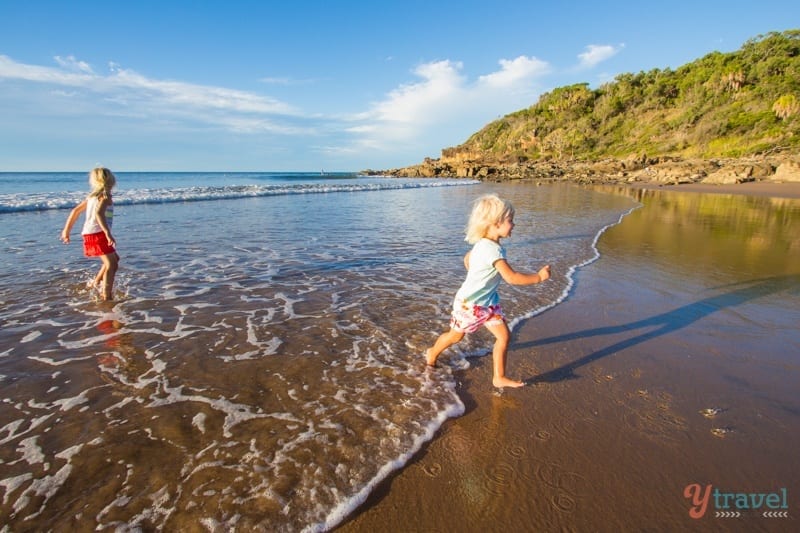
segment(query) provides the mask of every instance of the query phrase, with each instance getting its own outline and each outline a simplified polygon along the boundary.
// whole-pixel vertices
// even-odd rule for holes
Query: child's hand
[[[549,279],[550,277],[550,271],[551,269],[549,265],[546,265],[538,271],[538,276],[540,277],[540,281],[545,281]]]
[[[65,231],[63,231],[61,235],[61,241],[66,244],[69,244],[70,242],[70,234]]]

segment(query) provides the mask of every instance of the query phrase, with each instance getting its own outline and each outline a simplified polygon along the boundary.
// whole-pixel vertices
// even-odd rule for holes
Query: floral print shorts
[[[456,299],[453,305],[453,309],[450,322],[450,326],[453,330],[464,333],[472,333],[476,331],[483,325],[492,325],[503,322],[506,319],[500,305],[493,305],[485,307]]]

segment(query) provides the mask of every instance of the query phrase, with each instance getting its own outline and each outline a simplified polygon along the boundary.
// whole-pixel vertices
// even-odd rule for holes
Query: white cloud
[[[0,79],[10,79],[43,84],[55,85],[62,95],[71,94],[78,98],[78,93],[63,90],[68,87],[101,94],[106,105],[132,107],[125,112],[131,113],[177,115],[193,114],[195,119],[219,125],[237,124],[236,130],[243,131],[241,124],[253,118],[242,119],[239,115],[257,115],[263,123],[263,116],[301,117],[302,113],[291,105],[269,97],[249,92],[221,87],[199,85],[177,81],[153,79],[111,63],[109,73],[105,75],[96,74],[87,63],[78,60],[71,56],[63,58],[58,55],[55,59],[59,67],[47,67],[18,63],[6,56],[0,54]],[[109,114],[123,111],[119,109],[106,109]],[[255,130],[265,129],[262,125]],[[277,126],[269,126],[270,131]],[[232,114],[231,118],[224,114]]]
[[[16,62],[4,55],[0,55],[0,78],[15,79],[26,81],[71,86],[84,86],[89,85],[96,77],[86,73],[74,73],[48,67],[44,67],[33,65],[27,65]]]
[[[314,132],[307,128],[302,128],[284,125],[264,118],[236,117],[220,117],[219,122],[224,125],[233,132],[250,134],[259,133],[275,133],[285,135],[310,135]]]
[[[461,142],[469,134],[497,116],[530,105],[535,95],[535,84],[537,79],[549,72],[550,68],[547,63],[534,57],[521,56],[515,59],[499,61],[499,70],[479,77],[471,82],[462,74],[463,63],[445,60],[422,64],[413,71],[420,80],[399,87],[389,92],[383,100],[373,103],[368,111],[351,118],[355,124],[346,130],[354,136],[354,143],[362,149],[396,151],[400,142],[405,149],[414,148],[429,151],[432,145],[436,151],[444,147],[441,142]]]
[[[283,85],[289,85],[293,83],[292,79],[288,77],[264,77],[259,80],[260,82],[268,84]]]
[[[578,55],[579,61],[580,68],[591,68],[617,54],[624,46],[624,44],[620,44],[619,46],[590,44],[586,47],[586,51]]]
[[[371,113],[377,120],[408,124],[423,124],[431,119],[442,106],[446,106],[462,89],[463,79],[459,73],[462,67],[462,63],[447,61],[440,61],[421,65],[413,72],[423,80],[421,82],[404,85],[390,92],[385,100],[374,105]]]
[[[295,115],[300,113],[290,106],[277,100],[248,92],[231,89],[209,86],[204,86],[174,81],[154,80],[141,75],[131,70],[117,69],[113,74],[103,79],[103,84],[109,88],[119,88],[127,90],[137,90],[137,94],[148,99],[159,99],[164,103],[174,104],[201,109],[216,109],[247,113],[266,114]]]
[[[307,85],[316,83],[320,80],[314,79],[297,79],[289,77],[264,77],[259,79],[259,81],[266,84],[275,85],[288,86]]]
[[[502,89],[506,88],[510,89],[518,87],[520,83],[525,83],[532,79],[545,74],[549,71],[549,65],[545,62],[533,57],[520,56],[515,59],[511,60],[500,59],[501,70],[478,78],[481,82],[498,89]]]
[[[68,70],[87,73],[91,74],[93,72],[91,66],[87,63],[82,61],[78,61],[75,57],[71,55],[63,59],[61,56],[55,56],[55,60],[59,65]]]

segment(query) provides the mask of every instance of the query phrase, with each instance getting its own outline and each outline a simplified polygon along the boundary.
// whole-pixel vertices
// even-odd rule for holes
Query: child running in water
[[[115,249],[115,241],[111,233],[111,227],[113,219],[113,205],[111,191],[116,183],[116,178],[109,169],[99,167],[93,169],[89,174],[89,181],[91,188],[91,193],[70,212],[61,235],[62,242],[69,244],[70,240],[70,233],[74,224],[81,213],[85,211],[86,216],[82,231],[84,250],[84,254],[88,257],[99,257],[102,262],[100,269],[93,281],[89,285],[100,289],[102,299],[108,301],[113,300],[113,286],[119,261],[119,257]]]
[[[501,199],[495,194],[479,197],[474,203],[466,230],[466,241],[475,246],[464,256],[464,264],[467,270],[466,279],[455,295],[450,323],[450,330],[439,336],[434,345],[425,352],[427,365],[434,366],[439,355],[446,349],[462,340],[465,334],[475,332],[483,325],[495,336],[493,351],[493,386],[498,387],[521,387],[525,383],[505,377],[505,364],[510,338],[510,332],[500,305],[497,291],[501,278],[511,285],[525,285],[538,283],[550,279],[550,266],[545,266],[536,273],[524,273],[515,271],[507,262],[505,249],[500,244],[501,239],[509,237],[514,227],[514,208],[510,203]]]

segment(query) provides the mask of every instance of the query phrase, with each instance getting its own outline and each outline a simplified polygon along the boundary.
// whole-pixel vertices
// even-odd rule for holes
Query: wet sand
[[[529,387],[497,393],[491,387],[491,358],[472,359],[472,368],[460,373],[459,389],[467,409],[462,417],[450,420],[410,464],[384,482],[337,531],[733,531],[798,531],[800,472],[795,446],[800,438],[800,400],[795,391],[800,378],[800,334],[795,327],[800,319],[800,262],[796,262],[800,241],[789,239],[786,263],[774,261],[761,272],[734,265],[716,270],[715,259],[700,253],[685,255],[636,236],[642,221],[652,224],[657,202],[646,202],[638,219],[632,215],[603,235],[598,243],[601,259],[579,271],[569,300],[522,324],[515,332],[509,355],[509,375],[529,380]],[[711,486],[723,494],[779,493],[788,496],[788,517],[764,517],[765,507],[737,511],[729,498],[731,517],[711,498],[703,518],[694,519],[688,514],[693,503],[683,495],[687,485]],[[738,185],[715,190],[740,194],[747,190]],[[781,186],[781,190],[800,192],[800,186]]]
[[[662,187],[666,190],[671,190],[691,192],[731,194],[741,194],[753,196],[789,198],[800,198],[800,183],[788,183],[760,181],[762,182],[747,182],[739,184],[729,185],[714,185],[697,183],[693,184],[671,185]]]

